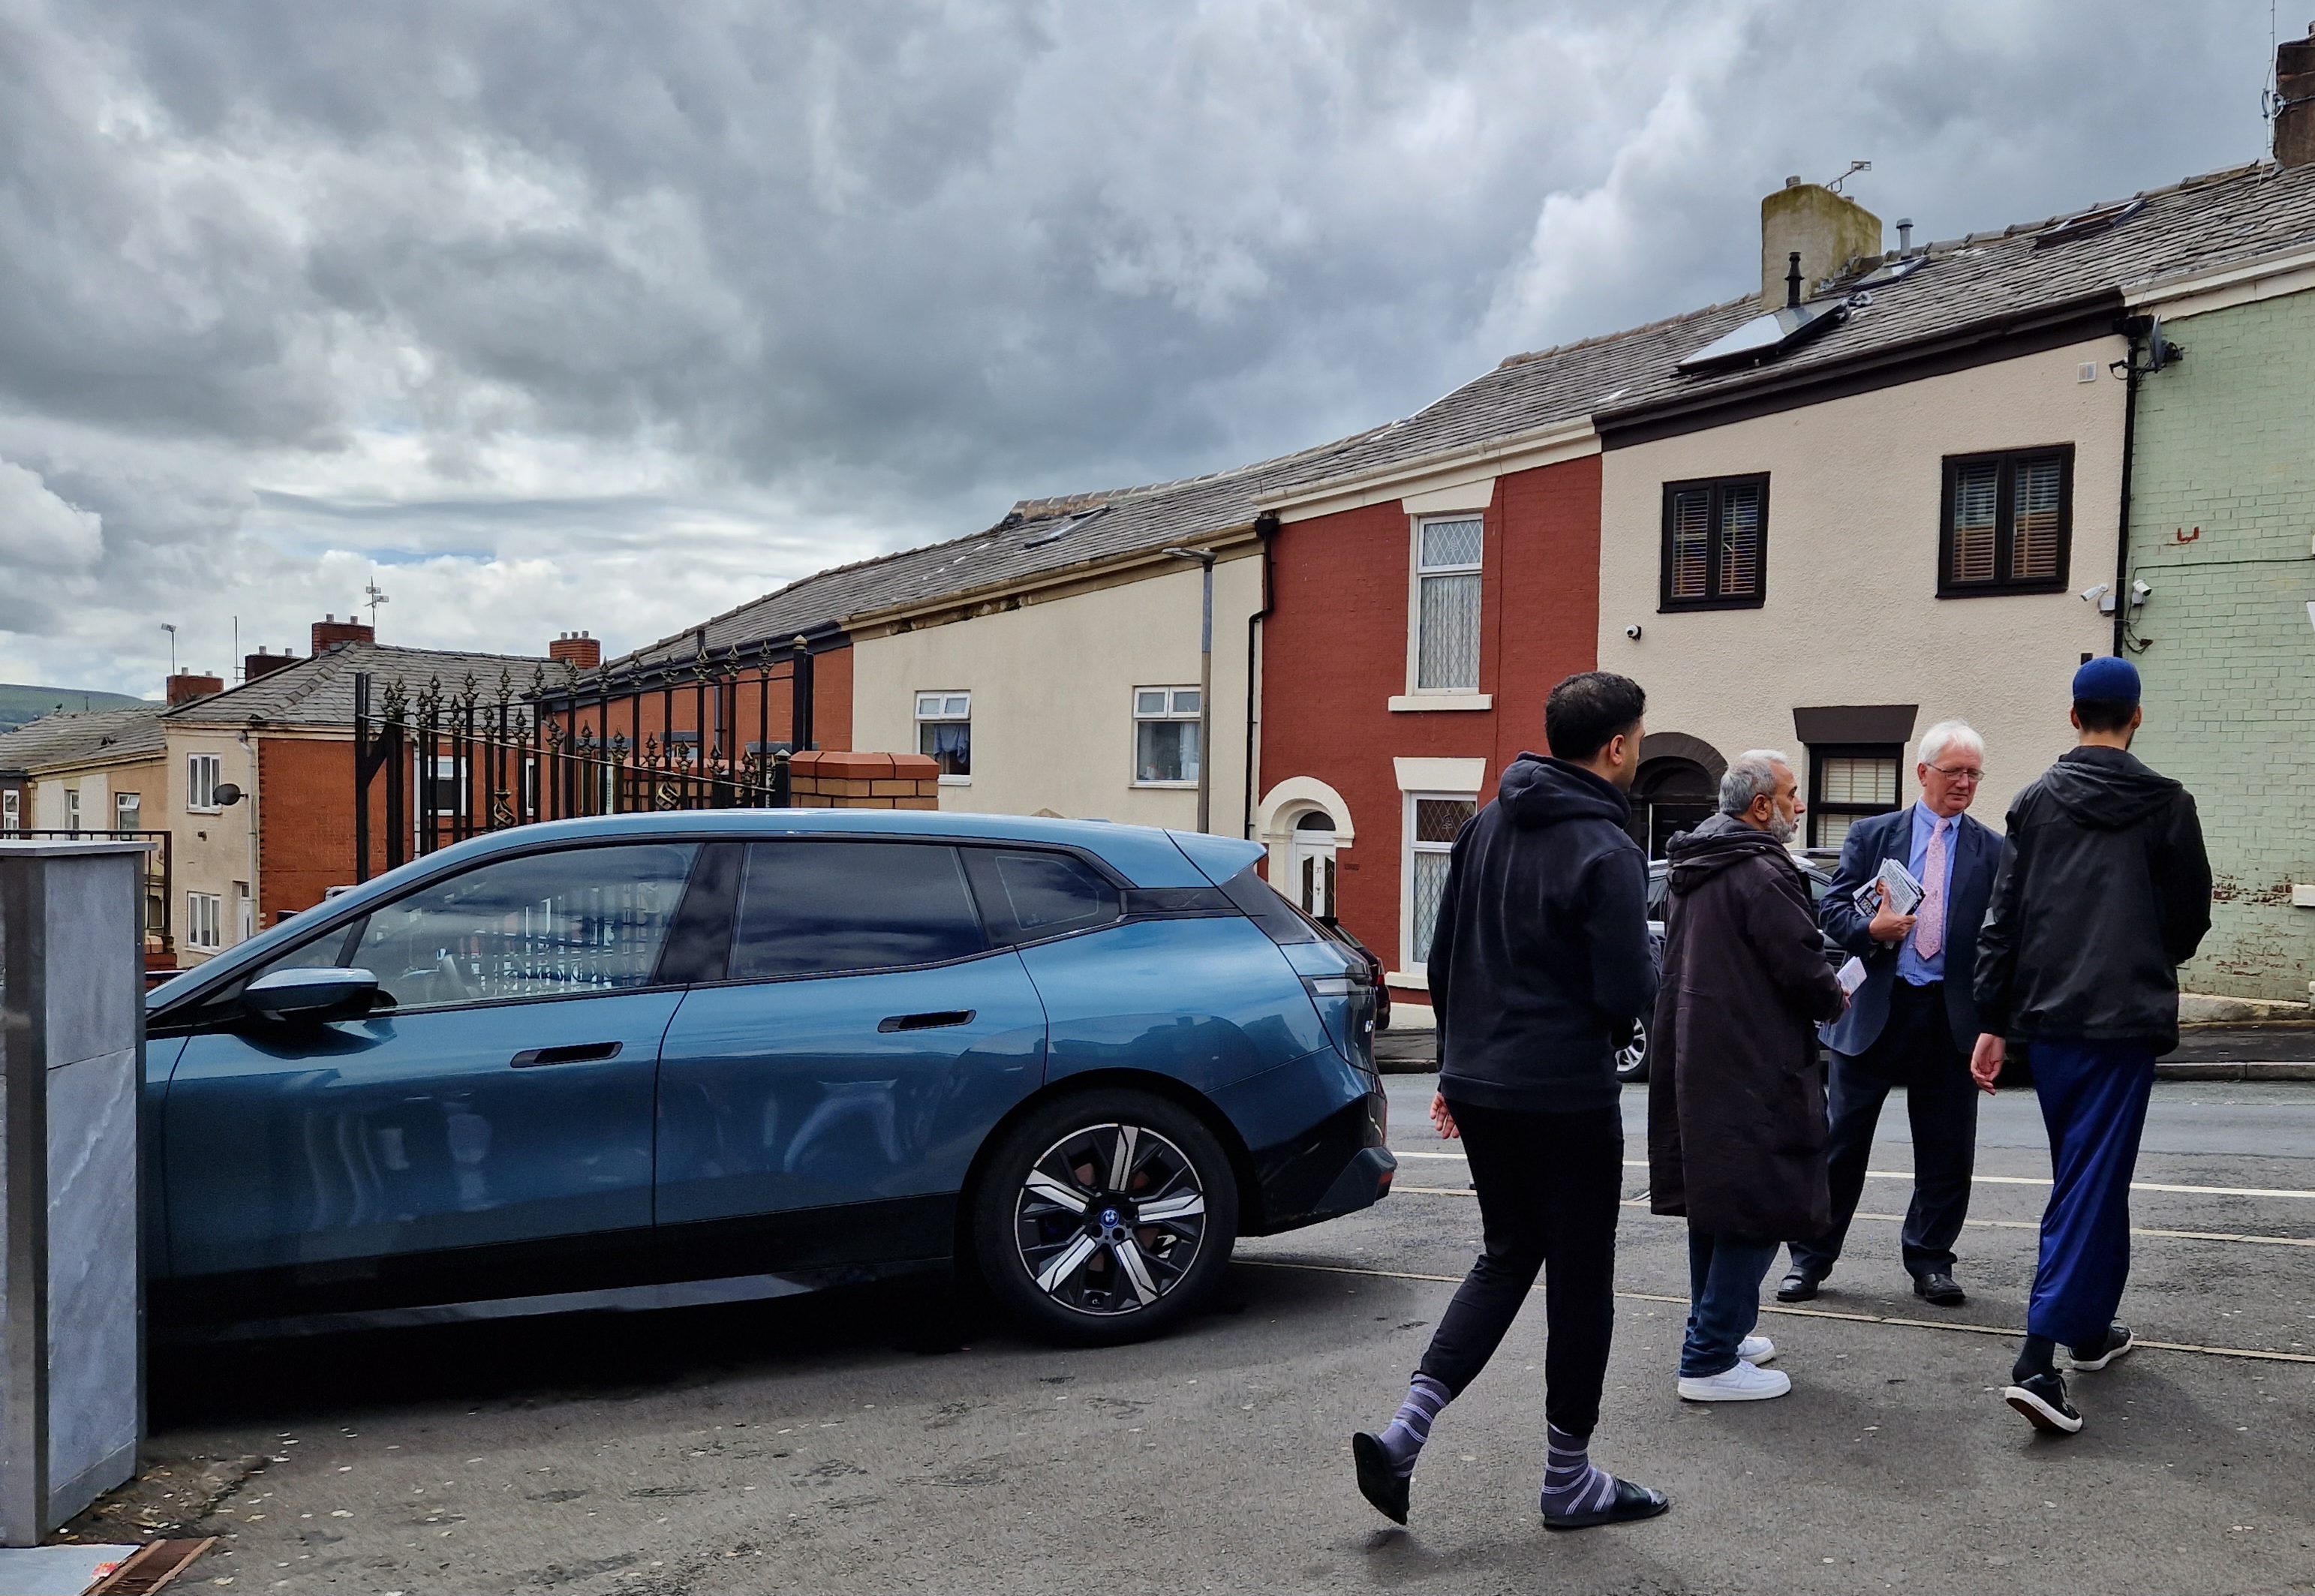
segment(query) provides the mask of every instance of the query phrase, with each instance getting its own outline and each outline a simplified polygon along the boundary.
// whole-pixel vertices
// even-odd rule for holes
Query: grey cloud
[[[666,579],[616,612],[552,618],[618,643],[680,624],[679,607],[988,521],[1016,495],[1177,475],[1262,457],[1405,413],[1505,355],[1744,291],[1755,270],[1758,194],[1790,170],[1828,177],[1852,155],[1876,163],[1856,191],[1885,217],[1910,214],[1926,235],[2000,226],[2257,155],[2266,37],[2240,7],[2024,0],[1830,12],[1796,1],[685,4],[419,0],[393,7],[23,3],[0,10],[0,451],[103,520],[105,552],[84,582],[44,599],[75,617],[73,652],[0,620],[0,669],[149,675],[159,606],[291,631],[310,601],[389,546],[412,601],[397,597],[388,634],[413,642],[522,646],[489,631],[578,608],[640,563]]]

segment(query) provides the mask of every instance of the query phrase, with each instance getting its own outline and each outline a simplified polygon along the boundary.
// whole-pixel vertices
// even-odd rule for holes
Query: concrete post
[[[0,1544],[26,1547],[134,1473],[144,1420],[139,1127],[143,1077],[143,843],[0,841]]]

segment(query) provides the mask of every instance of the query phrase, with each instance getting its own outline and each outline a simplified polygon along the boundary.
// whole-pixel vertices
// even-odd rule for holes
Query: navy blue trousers
[[[2129,1192],[2154,1077],[2155,1050],[2144,1042],[2034,1040],[2030,1065],[2051,1147],[2054,1182],[2040,1229],[2039,1261],[2027,1317],[2028,1332],[2071,1348],[2099,1347],[2119,1304],[2129,1270]]]

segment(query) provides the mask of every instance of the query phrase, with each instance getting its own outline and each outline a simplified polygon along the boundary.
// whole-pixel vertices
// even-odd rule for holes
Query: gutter
[[[1245,798],[1242,811],[1242,833],[1246,839],[1253,840],[1253,821],[1257,803],[1256,732],[1259,694],[1257,652],[1264,624],[1274,610],[1274,567],[1273,541],[1281,527],[1276,513],[1265,510],[1257,516],[1252,527],[1261,546],[1261,607],[1247,618],[1246,708],[1245,716],[1246,741],[1244,769]]]
[[[2129,609],[2130,518],[2132,502],[2135,414],[2142,376],[2138,359],[2143,341],[2152,326],[2151,317],[2130,316],[2116,322],[2116,331],[2126,337],[2125,372],[2126,393],[2120,471],[2116,565],[2111,596],[2114,606],[2112,655],[2124,657]]]
[[[2015,340],[2034,349],[2052,348],[2111,331],[2112,319],[2124,308],[2119,288],[2104,288],[2074,298],[2011,316],[1989,319],[1835,360],[1774,373],[1767,378],[1654,399],[1595,415],[1603,449],[1625,447],[1724,424],[1714,412],[1748,407],[1764,413],[1834,399],[1911,377],[1898,375],[1907,368],[1951,361],[1950,369],[1961,369],[2005,355],[1985,353],[1985,346]],[[1885,383],[1868,380],[1886,372]]]
[[[1180,569],[1179,563],[1155,548],[1082,562],[1041,573],[1038,580],[1014,578],[878,609],[856,612],[845,617],[844,627],[851,632],[986,602],[1008,594],[1025,594],[1092,577],[1149,565],[1152,576]],[[1183,529],[1167,540],[1176,545],[1185,539],[1221,551],[1237,549],[1258,538],[1253,523],[1244,523],[1211,532]]]

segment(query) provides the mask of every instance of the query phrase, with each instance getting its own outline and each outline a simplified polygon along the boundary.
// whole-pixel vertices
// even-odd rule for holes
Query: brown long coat
[[[1652,1212],[1686,1216],[1695,1230],[1778,1241],[1813,1238],[1830,1228],[1825,1081],[1813,1026],[1840,1013],[1843,995],[1827,962],[1805,880],[1784,846],[1724,815],[1672,841],[1666,945],[1650,1071],[1649,1140]]]

